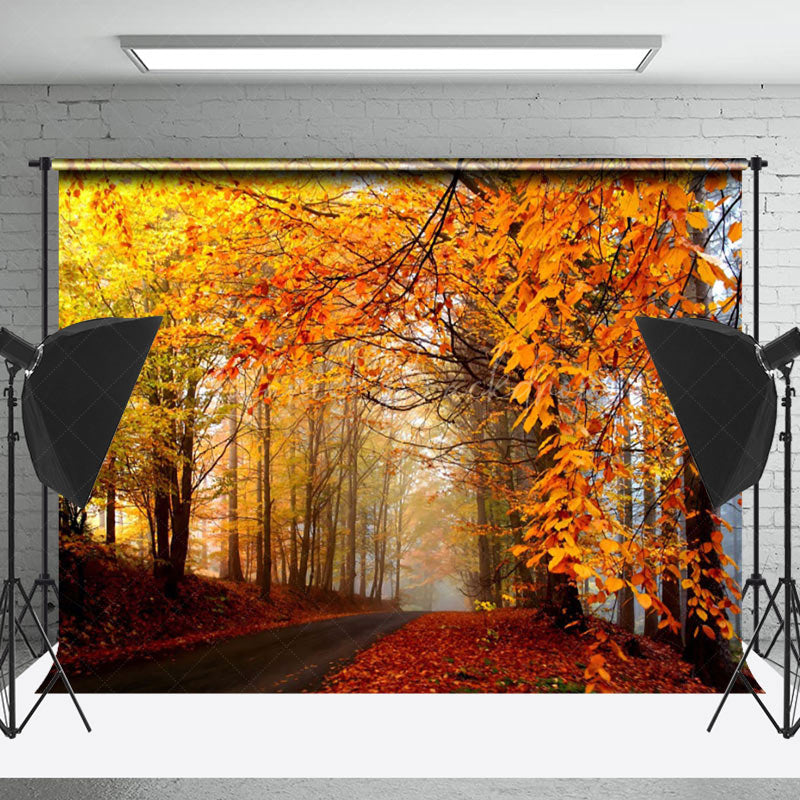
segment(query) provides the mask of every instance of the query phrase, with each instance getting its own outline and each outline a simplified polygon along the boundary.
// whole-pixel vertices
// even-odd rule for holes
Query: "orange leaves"
[[[611,539],[602,539],[599,543],[600,548],[604,553],[609,554],[615,553],[620,551],[620,544],[618,541]]]
[[[640,199],[637,191],[627,191],[621,193],[618,199],[618,206],[620,215],[626,218],[638,216],[640,211]]]
[[[730,241],[734,243],[738,241],[742,238],[742,223],[738,221],[732,224],[729,229],[727,235]]]
[[[523,381],[518,383],[511,395],[511,399],[521,404],[525,404],[530,396],[532,385],[531,381]]]
[[[601,654],[595,654],[590,659],[584,672],[584,676],[587,680],[592,681],[597,678],[607,683],[611,681],[610,673],[605,668],[606,658]]]
[[[687,192],[674,182],[667,182],[664,188],[667,202],[672,209],[681,210],[686,209],[689,199]]]
[[[712,287],[717,281],[721,281],[727,289],[732,290],[736,287],[736,281],[730,276],[719,259],[709,254],[702,252],[698,252],[696,267],[698,274],[703,282]]]
[[[646,639],[641,641],[642,657],[629,657],[624,650],[630,635],[611,625],[597,623],[583,636],[557,629],[546,615],[527,609],[498,609],[488,613],[488,623],[496,634],[490,648],[485,645],[487,624],[482,613],[462,612],[436,612],[422,616],[359,653],[354,661],[326,680],[323,692],[386,692],[419,693],[487,692],[496,693],[625,692],[700,693],[713,691],[691,676],[690,667],[667,645]]]
[[[689,212],[686,217],[687,222],[694,228],[699,230],[703,230],[708,227],[708,220],[705,214],[699,210],[694,212]]]
[[[517,352],[519,362],[523,369],[528,369],[534,364],[536,357],[533,345],[527,344],[520,348]]]

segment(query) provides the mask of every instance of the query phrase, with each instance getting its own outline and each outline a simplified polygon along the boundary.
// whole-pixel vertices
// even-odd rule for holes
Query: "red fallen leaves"
[[[498,609],[487,614],[466,612],[437,612],[420,617],[359,654],[353,663],[328,678],[323,692],[444,693],[472,692],[483,693],[530,692],[542,693],[586,692],[588,673],[602,669],[608,677],[605,690],[622,693],[710,693],[715,691],[691,676],[691,667],[669,646],[644,637],[634,637],[642,656],[625,655],[626,643],[633,637],[616,626],[593,619],[585,635],[560,630],[542,612],[526,609]],[[597,633],[607,634],[606,640],[598,644]]]
[[[295,592],[284,586],[274,586],[270,602],[261,600],[257,586],[189,575],[180,584],[178,597],[171,599],[165,596],[149,569],[127,559],[121,553],[115,558],[106,546],[84,542],[76,558],[75,548],[68,555],[62,550],[61,568],[60,659],[72,674],[86,673],[101,665],[118,663],[133,657],[153,657],[158,654],[273,628],[378,609],[375,603],[357,598],[350,600],[336,594],[313,589],[304,594]]]

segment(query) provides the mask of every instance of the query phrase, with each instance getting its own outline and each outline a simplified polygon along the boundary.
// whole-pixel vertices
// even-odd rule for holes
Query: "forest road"
[[[391,611],[351,615],[268,630],[160,656],[153,660],[132,660],[120,666],[99,669],[92,675],[68,675],[76,692],[105,693],[135,693],[312,692],[319,689],[326,674],[333,672],[355,656],[358,651],[373,644],[384,635],[395,631],[423,613]]]

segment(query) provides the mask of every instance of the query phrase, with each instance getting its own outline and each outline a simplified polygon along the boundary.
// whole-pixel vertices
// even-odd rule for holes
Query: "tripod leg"
[[[2,594],[0,597],[0,608],[3,613],[7,610],[8,590],[8,584],[4,583]],[[0,643],[2,643],[4,639],[6,619],[6,616],[0,616]],[[6,647],[0,660],[0,665],[4,662],[7,656],[7,647]]]
[[[739,676],[746,662],[747,658],[753,649],[759,634],[766,621],[771,607],[776,604],[776,599],[781,587],[782,583],[779,583],[775,590],[770,596],[769,602],[759,623],[729,682],[722,698],[708,726],[707,731],[711,731]],[[760,705],[764,708],[763,704],[758,697]]]
[[[9,714],[7,694],[7,683],[5,677],[5,665],[8,655],[8,646],[6,645],[0,657],[0,682],[2,685],[0,688],[0,708],[2,709],[3,721],[0,725],[0,730],[7,736],[11,735],[10,729],[7,724],[9,720]],[[0,645],[4,640],[5,626],[8,594],[7,589],[7,584],[5,584],[0,599]]]
[[[795,725],[798,703],[800,699],[800,657],[793,641],[792,648],[797,663],[793,691],[794,699],[792,711],[792,725],[790,726],[791,734],[796,730]],[[796,583],[792,581],[791,586],[792,608],[792,620],[794,624],[794,631],[797,644],[800,645],[800,597],[797,590]]]
[[[35,650],[29,640],[22,626],[23,619],[28,610],[32,610],[31,599],[26,593],[20,580],[17,580],[17,587],[24,601],[22,610],[17,619],[17,624],[19,632],[28,650],[33,658],[39,658],[43,653]]]
[[[48,639],[41,623],[32,608],[30,613],[45,642],[47,649],[60,677],[72,700],[88,732],[91,732],[91,728],[85,715],[77,699],[67,676]]]
[[[21,733],[35,712],[52,689],[59,677],[59,673],[55,672],[48,682],[47,687],[43,690],[19,727],[17,731]]]

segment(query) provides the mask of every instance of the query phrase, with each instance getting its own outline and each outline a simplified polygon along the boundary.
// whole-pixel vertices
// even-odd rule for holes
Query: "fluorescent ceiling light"
[[[511,36],[291,36],[249,37],[169,36],[163,37],[122,37],[121,47],[141,71],[150,73],[219,72],[310,73],[341,72],[369,73],[378,72],[514,72],[642,72],[660,47],[660,37],[616,36],[567,37]]]

